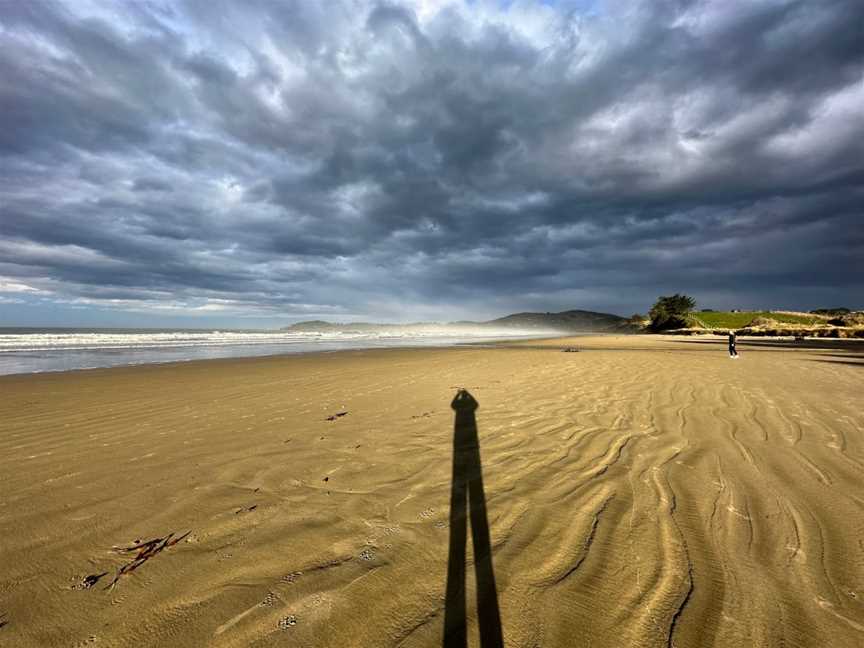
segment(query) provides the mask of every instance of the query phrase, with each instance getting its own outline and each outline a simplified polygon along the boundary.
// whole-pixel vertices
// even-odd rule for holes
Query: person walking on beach
[[[737,358],[738,354],[736,348],[736,335],[734,331],[730,330],[728,336],[728,345],[729,353],[731,358]]]

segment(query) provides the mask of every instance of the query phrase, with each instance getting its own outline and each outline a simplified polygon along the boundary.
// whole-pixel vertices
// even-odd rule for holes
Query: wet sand
[[[636,336],[553,340],[479,349],[389,350],[201,362],[0,378],[0,646],[441,646],[446,619],[451,644],[479,645],[479,621],[485,646],[543,646],[805,646],[858,647],[864,644],[864,343],[825,341],[812,345],[739,339],[740,360],[729,360],[723,340]],[[477,402],[476,412],[465,398],[450,408],[458,387],[465,387]]]

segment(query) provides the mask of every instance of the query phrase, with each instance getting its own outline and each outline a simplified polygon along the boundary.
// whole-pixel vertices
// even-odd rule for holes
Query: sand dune
[[[445,616],[460,622],[459,587],[447,588],[448,561],[463,518],[450,518],[454,481],[454,393],[464,386],[479,404],[473,426],[479,445],[494,585],[482,581],[479,606],[488,620],[496,601],[504,646],[807,646],[856,647],[864,645],[864,421],[861,411],[864,345],[821,343],[822,349],[740,340],[741,360],[729,360],[721,341],[640,337],[583,338],[508,345],[504,348],[376,351],[180,364],[0,378],[0,644],[14,646],[442,646]],[[487,556],[474,557],[470,497],[465,530],[467,566],[449,577],[463,579],[468,645],[479,645],[476,564],[482,580]],[[456,467],[469,491],[480,470]]]

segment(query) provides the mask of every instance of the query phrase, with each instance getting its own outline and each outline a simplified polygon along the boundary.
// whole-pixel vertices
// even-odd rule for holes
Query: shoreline
[[[422,344],[384,344],[364,346],[363,341],[357,345],[340,348],[327,348],[257,353],[246,355],[231,355],[220,357],[195,357],[186,359],[174,358],[167,360],[148,360],[106,365],[22,371],[13,373],[0,373],[0,379],[6,376],[18,376],[34,374],[47,374],[154,365],[184,364],[191,362],[201,362],[205,361],[299,356],[311,354],[336,353],[351,351],[400,349],[432,349],[465,346],[479,346],[500,344],[509,341],[549,339],[545,337],[530,338],[520,337],[518,338],[499,338],[480,341],[438,342]],[[123,352],[137,351],[158,351],[165,350],[158,347],[121,348]],[[201,345],[184,348],[202,350],[216,348],[225,348],[225,346],[213,346]],[[52,350],[56,353],[77,353],[78,349],[68,349]],[[106,347],[95,351],[108,353],[116,349]],[[247,346],[254,349],[257,345],[246,345],[238,343],[231,348]],[[29,350],[5,352],[10,354],[29,353]],[[0,363],[5,355],[0,351]],[[184,347],[173,347],[171,351]]]
[[[413,346],[369,347],[342,349],[326,349],[261,355],[235,356],[211,358],[194,358],[186,360],[174,360],[131,363],[118,365],[37,371],[8,374],[0,374],[0,380],[21,378],[28,376],[52,376],[72,374],[87,374],[95,372],[127,371],[151,367],[156,368],[170,368],[175,365],[179,367],[202,364],[219,364],[276,361],[295,358],[299,359],[322,356],[376,352],[428,350],[443,350],[461,347],[455,344],[440,346]]]
[[[260,360],[363,352],[421,350],[518,348],[547,348],[561,342],[563,347],[578,347],[580,341],[600,339],[607,340],[615,338],[630,339],[652,339],[673,341],[694,338],[725,343],[725,335],[708,332],[694,333],[638,333],[634,334],[606,333],[585,333],[527,338],[507,338],[472,342],[466,341],[447,344],[421,345],[377,346],[336,349],[324,349],[265,354],[208,358],[173,359],[162,361],[149,361],[103,366],[45,370],[0,374],[0,380],[33,375],[50,375],[136,368],[140,367],[182,365],[202,363]],[[739,344],[747,345],[749,341],[780,345],[794,341],[797,349],[864,348],[864,339],[821,336],[809,337],[798,341],[792,336],[742,335],[738,337]],[[585,350],[600,350],[593,341]]]
[[[510,343],[537,342],[548,340],[565,339],[568,335],[529,337],[499,338],[476,341],[447,342],[426,344],[383,345],[360,346],[332,349],[328,348],[281,352],[206,358],[173,359],[160,361],[145,361],[111,365],[26,371],[14,373],[0,373],[0,379],[9,376],[19,376],[35,374],[50,374],[124,368],[157,365],[183,364],[201,362],[252,359],[275,358],[360,351],[421,349],[472,348],[492,348]],[[599,337],[620,335],[613,333],[580,333],[570,336],[581,337]],[[0,351],[0,362],[4,354]],[[208,347],[188,347],[192,348],[210,348]]]

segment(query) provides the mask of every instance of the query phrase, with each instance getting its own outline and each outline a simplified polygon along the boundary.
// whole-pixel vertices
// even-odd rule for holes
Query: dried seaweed
[[[349,411],[341,411],[326,418],[326,421],[334,421],[341,417],[347,416],[348,412]]]
[[[105,589],[112,590],[121,577],[134,571],[148,560],[167,548],[175,545],[187,537],[191,533],[191,529],[184,534],[175,538],[175,532],[171,532],[166,536],[162,538],[156,538],[145,541],[136,541],[132,546],[124,547],[116,546],[112,548],[119,553],[136,553],[135,557],[128,563],[120,567],[112,582]]]

